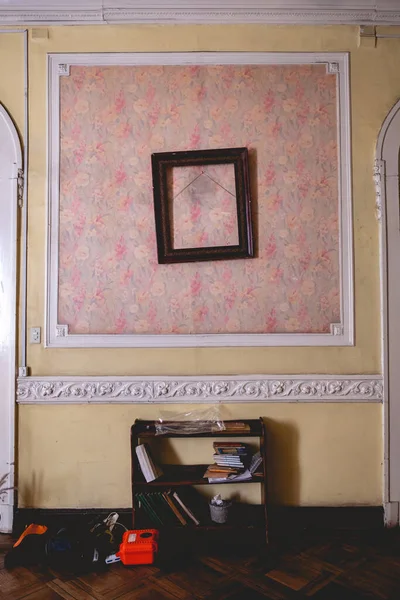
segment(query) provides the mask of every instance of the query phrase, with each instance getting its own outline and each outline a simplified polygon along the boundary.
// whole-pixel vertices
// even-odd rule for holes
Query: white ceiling
[[[140,22],[163,23],[203,23],[212,22],[221,23],[254,22],[303,24],[312,23],[329,24],[333,23],[372,24],[400,25],[400,0],[163,0],[71,0],[67,2],[63,0],[0,0],[0,24],[18,24],[107,23],[131,23]]]

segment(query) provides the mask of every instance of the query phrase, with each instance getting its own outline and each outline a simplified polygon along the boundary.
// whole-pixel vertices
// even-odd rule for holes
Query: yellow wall
[[[381,458],[380,405],[336,404],[268,405],[247,404],[245,409],[246,417],[257,418],[261,414],[267,418],[269,462],[269,497],[274,502],[299,505],[381,504],[380,468]],[[24,407],[20,412],[20,458],[22,470],[19,486],[19,505],[47,507],[126,507],[131,506],[129,430],[135,418],[153,418],[158,412],[158,408],[121,405],[110,408],[106,406],[82,405],[78,406]],[[179,440],[175,448],[179,458],[188,463],[208,463],[212,457],[211,439],[199,440],[188,442]],[[244,486],[224,486],[224,496],[238,491],[242,500],[258,502],[260,498],[260,484],[251,484]],[[244,412],[242,406],[232,405],[224,408],[223,417],[243,417]]]
[[[356,346],[344,348],[288,348],[108,349],[49,349],[36,345],[28,347],[28,363],[32,375],[119,375],[282,373],[376,373],[380,372],[378,234],[374,211],[374,191],[371,172],[376,138],[383,119],[400,94],[400,40],[379,40],[377,48],[357,48],[358,27],[235,26],[137,26],[50,27],[48,39],[29,40],[30,79],[30,121],[28,326],[44,326],[44,298],[46,215],[46,53],[52,52],[215,51],[350,51],[351,64],[356,328]],[[363,404],[311,405],[227,405],[227,414],[238,417],[265,416],[272,434],[271,451],[271,493],[276,501],[292,504],[326,505],[345,504],[379,504],[382,500],[382,473],[381,406]],[[137,416],[155,417],[159,407],[115,406],[21,406],[19,410],[19,484],[21,505],[50,507],[91,506],[129,506],[128,436],[129,426]],[[4,40],[9,36],[0,35],[0,98],[20,126],[22,117],[22,41]]]
[[[377,49],[357,50],[357,27],[326,27],[202,26],[104,26],[51,28],[48,40],[32,41],[30,45],[30,74],[31,122],[30,136],[29,287],[29,304],[28,325],[43,325],[44,296],[46,194],[46,53],[53,52],[203,51],[352,51],[351,64],[353,108],[354,190],[356,297],[356,329],[357,345],[352,348],[251,348],[135,349],[49,350],[36,344],[29,348],[28,362],[33,374],[136,374],[140,375],[175,374],[296,373],[375,373],[379,371],[379,307],[378,230],[374,212],[374,191],[371,173],[374,147],[381,123],[400,92],[400,77],[394,60],[389,61],[390,74],[386,72],[385,62],[389,59],[391,48],[400,48],[400,44],[380,41]],[[370,92],[372,74],[381,81],[377,84],[378,93],[374,95]]]

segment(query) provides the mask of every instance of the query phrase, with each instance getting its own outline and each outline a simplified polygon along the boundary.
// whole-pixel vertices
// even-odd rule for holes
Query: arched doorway
[[[382,364],[385,390],[384,409],[384,437],[385,441],[384,458],[384,473],[385,521],[388,526],[399,526],[400,478],[400,203],[399,180],[400,138],[400,99],[389,113],[384,122],[378,138],[374,175],[376,186],[377,212],[381,225],[381,300],[382,322]]]
[[[14,485],[15,401],[16,353],[16,265],[17,241],[18,174],[22,166],[21,148],[17,132],[11,119],[4,107],[0,105],[0,378],[1,384],[0,407],[0,479],[7,475],[5,486],[10,486]],[[14,497],[13,490],[8,490],[5,494],[1,494],[0,501],[0,532],[10,532],[12,527]]]

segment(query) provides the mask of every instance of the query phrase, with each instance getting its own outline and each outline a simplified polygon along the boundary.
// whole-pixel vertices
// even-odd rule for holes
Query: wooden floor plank
[[[63,581],[59,579],[55,579],[47,584],[50,588],[57,592],[62,597],[66,600],[97,600],[94,596],[86,592],[73,581]]]
[[[43,583],[39,583],[32,586],[22,586],[18,589],[14,588],[12,591],[6,592],[0,592],[0,600],[23,600],[30,594],[34,592],[38,592],[43,589],[44,585]]]
[[[63,600],[63,597],[58,594],[58,593],[51,589],[45,584],[40,590],[34,591],[24,597],[24,600]]]
[[[328,565],[332,565],[338,568],[339,570],[346,569],[357,566],[366,560],[368,556],[368,550],[360,548],[356,545],[349,543],[342,543],[336,540],[329,542],[323,542],[312,546],[306,549],[302,552],[302,556],[307,560],[311,558],[317,558],[321,562]]]
[[[244,583],[236,580],[231,582],[223,587],[215,590],[211,595],[207,597],[207,600],[290,600],[294,599],[293,593],[289,590],[283,590],[281,589],[278,591],[271,588],[268,591],[250,587]],[[298,596],[296,600],[299,600]]]
[[[388,600],[400,600],[400,531],[359,532],[347,531],[304,532],[291,539],[287,536],[269,547],[266,552],[252,551],[238,555],[209,554],[197,557],[191,555],[154,566],[125,567],[121,564],[115,564],[102,570],[76,575],[60,567],[56,569],[42,565],[19,567],[9,571],[4,568],[4,556],[12,540],[0,537],[0,600],[262,600]]]
[[[375,597],[370,595],[367,596],[364,594],[353,589],[352,590],[342,587],[339,583],[334,582],[321,589],[314,595],[312,597],[313,600],[371,600]]]
[[[187,565],[185,569],[166,574],[161,571],[158,575],[152,578],[155,585],[159,588],[166,589],[174,593],[171,586],[176,586],[182,590],[182,594],[185,592],[189,597],[202,599],[212,592],[215,587],[222,585],[225,581],[229,580],[229,575],[222,574],[219,569],[200,561],[192,561],[192,563]],[[182,598],[186,597],[182,595]]]
[[[304,557],[300,555],[296,557],[286,558],[282,560],[277,568],[268,572],[266,576],[296,591],[303,590],[306,586],[310,587],[317,582],[326,581],[327,583],[339,574],[334,565],[328,565],[317,560],[313,557]]]
[[[152,575],[158,572],[157,568],[150,566],[140,566],[132,568],[126,567],[119,562],[104,572],[97,572],[80,575],[77,579],[77,583],[80,588],[87,593],[92,594],[96,599],[101,597],[101,600],[112,600],[129,592],[136,588],[138,583],[141,583],[146,580]]]
[[[29,568],[21,567],[16,568],[8,572],[4,567],[0,569],[0,590],[5,594],[15,593],[17,595],[21,591],[28,590],[38,584],[44,584],[43,578],[32,572]]]
[[[373,594],[378,599],[385,600],[400,597],[400,559],[391,557],[383,558],[371,558],[367,561],[358,567],[345,572],[337,581],[344,587],[351,589],[355,589],[359,592],[367,594]]]
[[[271,598],[271,600],[290,600],[293,598],[298,598],[295,592],[290,588],[282,583],[258,574],[254,574],[250,572],[246,575],[239,573],[236,578],[237,582],[245,586],[250,591],[253,593],[262,594],[267,598]]]
[[[118,597],[118,600],[177,600],[178,597],[174,594],[167,590],[158,588],[154,586],[151,582],[147,582],[142,584],[138,584],[135,588],[123,595]]]

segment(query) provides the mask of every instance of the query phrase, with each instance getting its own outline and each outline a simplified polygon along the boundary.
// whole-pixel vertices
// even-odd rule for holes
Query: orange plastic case
[[[119,551],[116,555],[124,565],[153,564],[158,548],[158,531],[154,529],[147,529],[145,530],[130,530],[124,533],[123,536]]]

